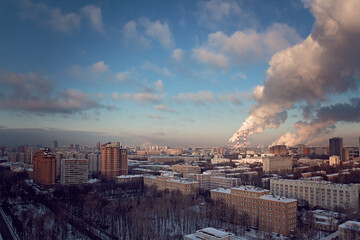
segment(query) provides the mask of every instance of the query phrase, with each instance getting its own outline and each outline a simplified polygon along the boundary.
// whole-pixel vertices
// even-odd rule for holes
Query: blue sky
[[[62,139],[59,130],[66,132],[74,130],[92,134],[76,141],[89,144],[99,139],[117,140],[129,145],[153,144],[166,145],[227,145],[227,141],[245,120],[251,107],[257,100],[253,98],[253,90],[267,79],[267,70],[273,54],[302,43],[310,34],[316,21],[307,2],[293,1],[156,1],[15,1],[0,2],[0,26],[2,33],[0,40],[0,127],[4,130],[33,129],[35,135],[39,128],[49,131],[48,139]],[[287,120],[275,129],[270,125],[262,132],[249,136],[253,145],[268,145],[287,131],[294,131],[294,123],[302,119],[302,107],[309,104],[309,99],[295,100],[293,107],[286,108]],[[347,89],[336,94],[326,94],[326,100],[318,99],[312,103],[319,107],[327,103],[345,102],[358,95],[356,83],[351,91]],[[359,127],[355,120],[345,125],[340,123],[330,133],[351,134],[348,126]],[[321,142],[329,136],[323,133]],[[21,138],[13,141],[21,143]]]

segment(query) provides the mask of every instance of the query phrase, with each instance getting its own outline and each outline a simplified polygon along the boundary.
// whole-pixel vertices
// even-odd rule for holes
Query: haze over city
[[[130,145],[226,145],[235,140],[237,130],[248,135],[248,144],[257,145],[285,144],[291,146],[301,143],[312,145],[325,145],[331,136],[343,136],[345,145],[357,145],[360,114],[359,84],[360,46],[359,1],[216,1],[105,1],[25,1],[5,1],[0,3],[0,25],[3,33],[0,39],[0,144],[49,144],[51,140],[57,139],[61,145],[76,142],[83,144],[93,144],[97,141],[117,140]]]

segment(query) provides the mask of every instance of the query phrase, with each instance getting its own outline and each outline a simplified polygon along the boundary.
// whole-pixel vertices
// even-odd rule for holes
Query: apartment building
[[[199,182],[194,181],[190,181],[183,179],[164,177],[166,176],[145,176],[144,179],[144,185],[148,187],[153,186],[154,186],[159,190],[179,191],[184,195],[197,195],[199,190]]]
[[[88,180],[88,160],[86,159],[62,159],[61,162],[61,185],[76,185],[87,184]]]
[[[354,184],[335,184],[330,182],[324,181],[301,180],[281,179],[270,179],[270,188],[271,194],[287,197],[295,198],[299,200],[299,203],[303,203],[307,202],[310,206],[310,207],[319,206],[329,210],[333,210],[337,207],[342,207],[346,209],[352,209],[357,211],[359,199],[358,195],[359,195],[358,185]]]
[[[254,227],[258,227],[262,230],[269,232],[276,232],[286,236],[288,236],[292,230],[296,230],[297,220],[297,200],[295,199],[283,198],[271,195],[269,195],[269,190],[259,188],[252,186],[240,186],[240,187],[228,189],[221,189],[211,190],[211,199],[216,200],[221,200],[226,204],[233,207],[238,212],[247,214],[249,218],[249,224]]]
[[[341,240],[350,240],[359,239],[360,237],[360,222],[354,221],[348,221],[338,226],[338,239]]]
[[[291,158],[287,157],[266,157],[262,158],[263,167],[263,171],[266,173],[269,173],[275,171],[288,170],[292,170],[292,162]]]
[[[202,189],[207,190],[219,188],[229,188],[236,187],[241,185],[241,179],[239,178],[225,177],[225,173],[204,174],[196,174],[186,173],[183,178],[199,182],[199,187]]]
[[[184,236],[184,240],[228,240],[235,240],[235,235],[232,233],[227,232],[212,228],[208,227],[210,228],[206,228],[199,230],[198,229],[195,233]]]
[[[186,173],[201,173],[201,168],[199,166],[195,166],[182,164],[174,164],[176,165],[172,165],[172,170],[173,172]]]
[[[34,182],[35,182],[42,185],[50,186],[55,184],[56,165],[55,164],[56,160],[54,155],[51,153],[49,148],[43,148],[39,150],[35,153],[34,160],[33,169],[34,167],[33,178]]]
[[[120,143],[116,142],[110,143],[110,142],[101,146],[101,174],[108,177],[115,177],[121,175],[127,175],[128,173],[128,166],[127,149],[120,147]]]

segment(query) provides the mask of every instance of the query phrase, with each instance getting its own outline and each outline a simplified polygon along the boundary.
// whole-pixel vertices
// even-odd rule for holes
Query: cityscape
[[[74,1],[15,0],[0,2],[0,26],[3,31],[0,46],[0,240],[55,239],[136,240],[140,239],[223,240],[314,240],[360,240],[360,91],[360,0],[289,0],[269,1],[264,0],[134,1]]]

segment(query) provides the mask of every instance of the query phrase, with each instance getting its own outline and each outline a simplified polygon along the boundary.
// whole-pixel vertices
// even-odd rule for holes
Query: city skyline
[[[60,145],[64,143],[94,144],[98,142],[118,141],[128,145],[161,145],[184,146],[196,145],[211,146],[226,146],[230,137],[239,129],[250,134],[247,139],[249,145],[269,145],[273,143],[285,144],[294,146],[299,143],[314,145],[326,145],[330,137],[342,137],[345,145],[358,145],[360,116],[359,82],[360,50],[356,44],[360,38],[359,18],[356,12],[360,7],[357,1],[330,1],[327,5],[322,1],[277,1],[275,5],[266,1],[195,1],[113,2],[64,1],[60,2],[32,1],[27,0],[0,3],[0,24],[4,33],[0,41],[0,144],[49,144],[53,140],[58,140]]]

